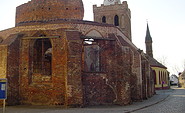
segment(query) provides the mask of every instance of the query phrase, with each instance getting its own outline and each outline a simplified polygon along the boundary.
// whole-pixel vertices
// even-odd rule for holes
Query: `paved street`
[[[138,102],[131,104],[133,105],[125,106],[100,106],[85,108],[74,108],[66,109],[58,107],[47,107],[41,106],[43,107],[33,106],[8,106],[6,109],[6,113],[185,113],[185,108],[183,104],[184,102],[185,104],[185,89],[178,89],[174,88],[176,89],[172,89],[160,91],[155,91],[158,93],[151,98],[142,102]],[[1,113],[2,109],[0,109],[0,113]]]
[[[170,96],[168,98],[161,102],[157,104],[150,107],[148,107],[144,109],[133,112],[134,113],[185,113],[185,89],[176,89],[172,92],[169,92]],[[167,91],[166,93],[168,93]]]

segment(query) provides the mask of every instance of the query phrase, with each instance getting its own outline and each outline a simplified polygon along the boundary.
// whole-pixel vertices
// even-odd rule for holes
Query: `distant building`
[[[148,24],[147,23],[147,28],[145,40],[146,48],[146,55],[149,61],[151,68],[153,72],[154,78],[155,88],[158,89],[168,89],[169,87],[169,72],[167,71],[167,67],[166,67],[162,64],[158,62],[154,57],[153,59],[153,55],[152,42],[153,44],[152,38],[150,34],[150,32]]]
[[[178,77],[175,75],[171,75],[170,78],[170,85],[178,85],[179,81]]]

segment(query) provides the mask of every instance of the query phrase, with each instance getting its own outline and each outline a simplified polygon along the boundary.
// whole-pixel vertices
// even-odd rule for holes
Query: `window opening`
[[[118,15],[115,15],[114,20],[114,24],[115,26],[119,26],[119,19]]]
[[[90,72],[99,72],[100,70],[100,48],[98,44],[96,44],[98,43],[93,40],[95,39],[85,39],[84,42],[84,70]]]
[[[51,43],[49,39],[37,39],[34,44],[33,51],[33,73],[39,73],[45,75],[51,75],[52,69],[51,70],[52,54],[52,47]]]
[[[102,22],[105,23],[106,23],[106,17],[104,15],[102,18]]]

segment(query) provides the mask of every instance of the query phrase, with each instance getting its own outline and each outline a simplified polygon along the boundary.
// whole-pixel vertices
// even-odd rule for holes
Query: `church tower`
[[[150,32],[149,27],[147,22],[147,28],[145,40],[146,48],[146,54],[153,58],[153,54],[152,43],[153,43],[152,38],[150,34]]]
[[[99,7],[96,6],[98,5],[94,5],[93,7],[94,17],[94,21],[102,23],[112,24],[120,28],[123,32],[128,38],[129,40],[133,40],[131,38],[131,13],[129,7],[128,9],[128,5],[126,1],[121,2],[120,0],[104,0],[104,3]]]

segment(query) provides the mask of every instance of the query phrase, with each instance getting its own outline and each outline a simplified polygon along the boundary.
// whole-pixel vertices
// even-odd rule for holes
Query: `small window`
[[[114,24],[115,26],[119,26],[119,19],[118,15],[115,15],[114,20]]]
[[[102,23],[106,23],[106,17],[104,15],[102,18]]]

